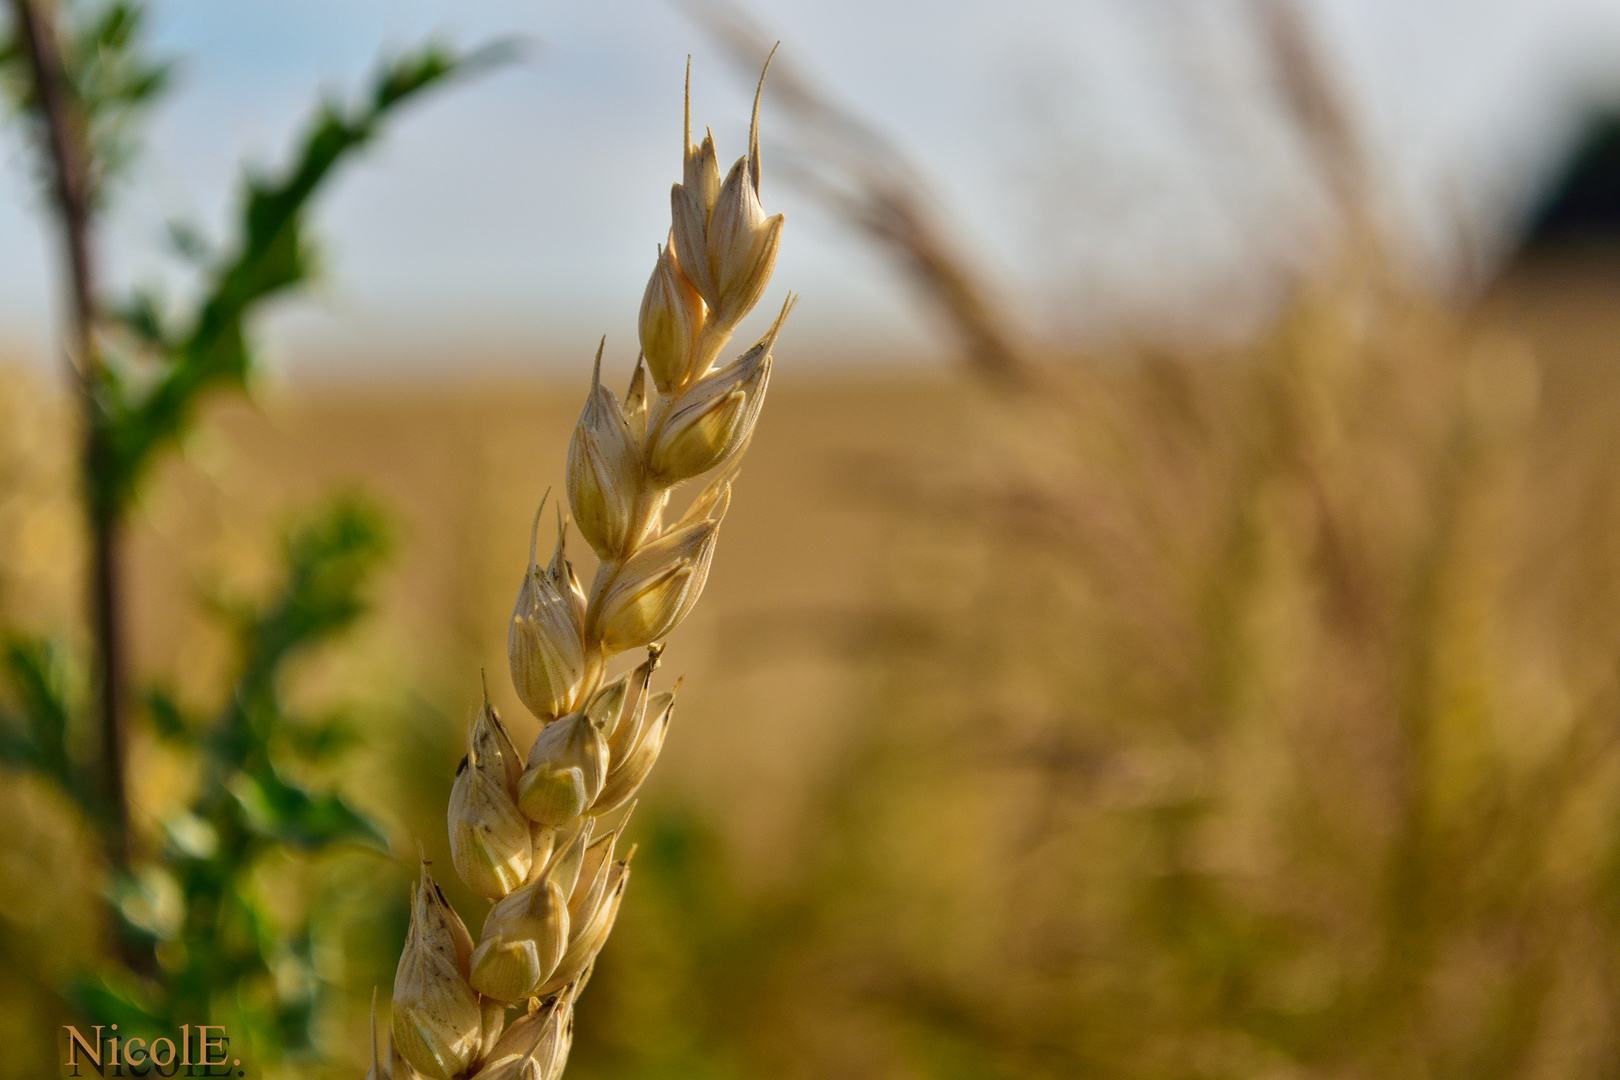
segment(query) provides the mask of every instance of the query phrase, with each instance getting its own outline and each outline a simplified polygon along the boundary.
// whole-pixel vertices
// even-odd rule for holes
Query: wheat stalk
[[[372,1079],[550,1080],[563,1072],[571,1040],[573,1006],[612,927],[630,875],[630,855],[614,858],[633,797],[657,760],[670,724],[676,691],[650,692],[664,639],[690,611],[702,590],[741,455],[751,435],[769,381],[772,347],[794,300],[791,294],[761,341],[728,364],[715,366],[735,328],[761,298],[774,266],[784,218],[765,215],[759,200],[758,91],[755,98],[747,151],[722,181],[711,134],[698,145],[691,140],[689,64],[682,178],[672,189],[672,228],[646,288],[638,321],[642,351],[623,404],[601,381],[602,348],[598,349],[590,391],[567,454],[566,487],[574,521],[600,562],[587,595],[565,553],[566,526],[559,506],[556,548],[548,567],[539,566],[536,549],[544,499],[535,519],[529,563],[508,630],[511,674],[520,699],[544,726],[522,758],[485,694],[454,782],[448,815],[452,862],[466,886],[494,901],[476,945],[423,863],[393,994],[392,1039],[378,1047],[373,1014]],[[664,515],[673,487],[712,471],[718,473],[678,520],[665,525]],[[616,653],[645,647],[646,661],[608,681],[606,665]],[[507,1027],[507,1011],[526,1002],[527,1013]]]

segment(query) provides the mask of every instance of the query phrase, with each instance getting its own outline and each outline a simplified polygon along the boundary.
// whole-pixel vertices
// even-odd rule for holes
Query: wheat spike
[[[544,726],[521,758],[486,696],[472,726],[448,813],[454,868],[470,888],[495,901],[476,946],[449,936],[461,924],[424,871],[407,951],[413,978],[396,983],[394,1048],[411,1066],[373,1051],[370,1075],[380,1080],[409,1080],[412,1071],[442,1080],[555,1080],[566,1066],[575,1003],[614,924],[630,877],[630,855],[614,858],[635,795],[665,744],[679,682],[663,693],[650,688],[667,637],[694,607],[704,585],[741,456],[749,443],[768,385],[774,345],[795,299],[791,295],[762,339],[728,364],[716,366],[736,327],[762,297],[775,264],[784,217],[766,215],[759,200],[758,92],[755,99],[747,152],[721,180],[712,135],[691,143],[689,61],[682,179],[672,190],[672,225],[644,294],[638,323],[642,352],[623,402],[601,382],[603,348],[597,350],[590,389],[566,458],[567,495],[576,527],[600,560],[590,591],[583,590],[564,551],[566,529],[560,517],[555,553],[545,569],[535,557],[540,515],[508,636],[511,673],[519,698]],[[678,520],[663,520],[672,488],[710,472],[715,476]],[[612,656],[643,647],[646,661],[613,680],[605,675]],[[527,1015],[506,1028],[506,1010],[527,1002]],[[597,836],[599,821],[616,813],[618,824]]]

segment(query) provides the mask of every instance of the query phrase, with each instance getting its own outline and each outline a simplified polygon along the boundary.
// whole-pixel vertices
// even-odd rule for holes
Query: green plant
[[[118,1023],[127,1034],[168,1035],[207,1016],[266,1058],[310,1052],[322,987],[311,957],[312,927],[307,910],[293,926],[279,926],[255,878],[266,863],[292,855],[313,856],[340,844],[361,844],[386,854],[386,839],[375,824],[334,791],[313,787],[298,776],[342,750],[347,719],[341,714],[310,718],[295,713],[282,701],[282,684],[293,661],[335,638],[365,611],[367,582],[388,544],[378,512],[354,498],[344,498],[289,532],[283,548],[284,580],[265,600],[221,602],[218,613],[231,629],[237,652],[236,678],[210,716],[197,716],[160,688],[149,692],[146,709],[160,737],[193,763],[196,793],[163,821],[157,847],[110,883],[108,893],[134,955],[153,960],[145,970],[117,965],[82,974],[65,992],[73,1007],[88,1023]],[[67,702],[56,702],[49,711],[68,716]]]
[[[209,723],[189,715],[169,694],[154,690],[140,697],[154,730],[193,762],[198,787],[186,810],[151,836],[132,826],[126,783],[130,712],[136,705],[123,637],[122,545],[128,516],[155,464],[187,435],[204,403],[221,391],[244,391],[255,367],[251,324],[268,304],[308,283],[317,263],[308,221],[312,204],[339,167],[372,142],[398,110],[427,91],[510,57],[509,42],[465,55],[435,43],[385,59],[359,100],[323,99],[283,172],[247,171],[234,235],[214,247],[194,228],[174,228],[175,247],[190,263],[200,284],[196,302],[180,302],[149,288],[113,296],[97,274],[98,227],[139,147],[139,122],[171,82],[169,62],[151,58],[144,42],[145,7],[125,0],[9,0],[9,20],[0,31],[0,79],[34,147],[48,207],[58,226],[67,280],[69,327],[64,349],[80,418],[79,486],[90,555],[89,651],[82,661],[67,644],[6,629],[1,611],[0,688],[9,689],[0,725],[0,752],[8,766],[51,780],[95,824],[109,863],[106,910],[116,958],[47,989],[92,1024],[120,1020],[127,1035],[231,1014],[266,1058],[309,1048],[316,982],[289,974],[309,965],[309,927],[280,927],[261,910],[249,878],[272,852],[315,852],[341,842],[381,843],[376,827],[334,793],[297,778],[280,763],[340,747],[341,724],[307,725],[280,699],[287,661],[335,636],[364,610],[365,581],[385,547],[379,514],[356,499],[343,500],[288,534],[285,587],[272,601],[221,606],[240,652],[238,676]]]

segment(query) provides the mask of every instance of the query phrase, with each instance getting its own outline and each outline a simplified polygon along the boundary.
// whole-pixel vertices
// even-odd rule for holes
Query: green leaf
[[[148,691],[145,702],[147,714],[156,733],[164,740],[181,745],[191,745],[195,740],[195,725],[168,690],[163,688],[154,688]]]
[[[112,312],[114,319],[131,334],[140,345],[164,354],[170,349],[170,337],[162,311],[161,299],[154,290],[142,288],[133,292],[121,307]]]
[[[362,740],[349,717],[339,714],[326,717],[316,721],[296,722],[289,720],[281,724],[279,733],[287,748],[301,759],[314,763],[329,762]]]
[[[260,835],[308,851],[317,851],[341,841],[387,850],[387,840],[380,828],[334,793],[314,795],[282,778],[273,768],[263,767],[251,774],[241,773],[233,778],[229,786],[252,829]]]
[[[144,395],[132,399],[116,385],[97,387],[107,445],[112,448],[92,486],[98,506],[109,516],[123,513],[156,450],[182,436],[202,395],[218,387],[243,386],[254,364],[246,324],[264,304],[310,279],[315,269],[315,250],[305,228],[309,205],[340,163],[371,142],[392,111],[453,75],[486,69],[509,58],[515,51],[503,42],[462,57],[435,43],[384,62],[358,108],[330,100],[319,106],[290,167],[277,178],[250,173],[245,177],[239,233],[230,255],[220,258],[207,274],[207,294],[174,341],[167,370]]]
[[[110,970],[98,975],[85,975],[74,980],[67,989],[66,998],[89,1024],[118,1025],[122,1034],[153,1033],[173,1037],[173,1029],[163,1004],[153,992],[154,988],[122,970]]]
[[[82,782],[69,744],[74,713],[72,694],[78,676],[63,645],[45,638],[17,637],[0,645],[0,671],[10,688],[16,715],[0,732],[0,758],[34,770],[56,782],[70,798],[92,813],[97,809],[93,787]]]
[[[54,36],[59,47],[64,94],[84,126],[89,152],[89,178],[93,201],[104,201],[112,180],[126,173],[138,150],[137,126],[171,80],[172,64],[145,56],[143,37],[144,10],[140,5],[121,0],[110,3],[80,1],[40,6],[54,15]],[[0,47],[0,74],[18,112],[33,118],[33,137],[41,143],[48,137],[42,115],[41,100],[14,30],[10,28]]]
[[[221,776],[242,767],[261,754],[285,722],[276,684],[287,661],[348,627],[367,607],[365,588],[370,575],[389,547],[382,515],[358,496],[340,497],[314,519],[290,531],[285,544],[287,575],[278,595],[264,606],[217,601],[218,610],[233,615],[244,661],[225,713],[211,740],[212,750],[222,765]]]
[[[21,770],[31,770],[36,768],[36,758],[32,742],[22,731],[22,722],[4,712],[0,712],[0,762]]]
[[[189,263],[202,265],[216,258],[217,254],[208,238],[201,228],[194,223],[179,219],[171,219],[167,224],[167,233],[170,246],[174,252]]]
[[[250,623],[240,627],[247,659],[241,690],[250,696],[263,692],[270,674],[291,655],[347,627],[367,608],[364,587],[371,572],[389,550],[388,534],[381,514],[363,499],[352,494],[340,497],[314,519],[290,532],[283,549],[288,572],[280,597]]]

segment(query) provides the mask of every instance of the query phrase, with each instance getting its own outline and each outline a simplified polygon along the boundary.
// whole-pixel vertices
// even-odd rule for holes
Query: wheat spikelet
[[[723,367],[717,363],[735,328],[761,298],[774,266],[784,218],[765,214],[759,201],[758,92],[755,99],[747,152],[722,180],[711,135],[691,142],[689,72],[682,180],[672,189],[672,226],[645,292],[639,320],[642,353],[623,402],[601,382],[602,349],[598,349],[591,387],[567,455],[567,495],[578,530],[600,561],[589,591],[583,589],[565,552],[566,526],[559,506],[555,553],[544,568],[536,554],[544,500],[535,520],[529,562],[508,629],[511,673],[520,700],[544,725],[527,754],[520,755],[485,694],[453,787],[448,817],[453,867],[469,888],[495,902],[475,944],[424,866],[393,996],[392,1040],[373,1046],[369,1080],[401,1080],[418,1075],[440,1080],[550,1080],[563,1072],[571,1040],[574,1004],[611,929],[630,877],[630,854],[615,858],[634,795],[656,762],[671,721],[676,688],[655,694],[650,686],[667,636],[693,607],[702,591],[736,472],[766,393],[775,341],[794,300],[791,295],[762,340]],[[683,482],[718,471],[678,520],[663,520],[672,489]],[[607,664],[614,655],[641,647],[647,659],[631,671],[608,681]],[[506,1011],[526,1001],[528,1013],[507,1028]]]

